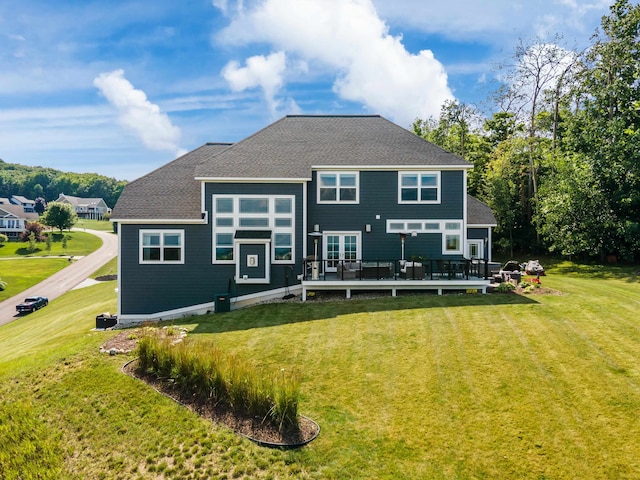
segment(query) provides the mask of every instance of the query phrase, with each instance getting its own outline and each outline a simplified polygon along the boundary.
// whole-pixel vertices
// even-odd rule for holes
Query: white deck
[[[307,300],[307,291],[337,291],[344,290],[346,293],[346,298],[351,298],[351,294],[353,290],[377,290],[390,291],[392,296],[396,297],[398,290],[434,290],[440,295],[446,290],[450,290],[479,291],[484,294],[486,293],[490,280],[482,278],[470,278],[468,279],[464,278],[448,279],[416,279],[416,280],[396,278],[384,279],[361,279],[346,280],[327,278],[321,278],[318,280],[302,280],[302,301]]]

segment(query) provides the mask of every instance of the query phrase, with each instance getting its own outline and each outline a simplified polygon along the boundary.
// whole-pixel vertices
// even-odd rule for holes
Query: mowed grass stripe
[[[97,310],[86,306],[95,300],[89,292],[48,313],[43,309],[33,321],[52,321],[70,334],[50,343],[49,339],[23,339],[27,348],[43,347],[34,363],[12,350],[10,338],[0,329],[0,350],[7,348],[15,361],[0,362],[1,391],[37,402],[38,411],[53,431],[65,431],[66,446],[74,455],[64,466],[81,478],[97,478],[104,471],[119,472],[122,478],[185,478],[217,478],[374,478],[379,479],[524,478],[638,478],[640,474],[639,374],[640,354],[637,314],[630,308],[640,297],[640,284],[608,276],[601,278],[575,274],[565,277],[551,273],[542,283],[562,291],[562,295],[406,296],[395,298],[262,305],[221,315],[210,315],[182,320],[194,336],[214,338],[219,346],[271,369],[294,369],[302,373],[302,413],[321,423],[322,434],[306,448],[291,452],[266,452],[176,408],[147,387],[119,374],[119,360],[97,355],[100,334],[87,333]],[[118,446],[108,449],[110,424],[117,430]]]

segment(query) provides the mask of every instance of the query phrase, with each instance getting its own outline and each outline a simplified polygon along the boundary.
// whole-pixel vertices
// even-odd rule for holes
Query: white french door
[[[360,232],[324,232],[323,239],[323,257],[326,262],[325,267],[327,272],[335,272],[340,261],[355,261],[361,259],[361,239]]]

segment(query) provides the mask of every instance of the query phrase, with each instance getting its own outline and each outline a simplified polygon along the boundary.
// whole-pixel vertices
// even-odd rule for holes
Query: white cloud
[[[518,0],[494,0],[483,2],[475,0],[459,0],[455,2],[426,2],[422,0],[399,0],[391,2],[387,0],[373,0],[379,14],[393,25],[400,25],[404,28],[413,28],[424,32],[438,34],[454,39],[481,41],[498,46],[513,44],[520,37],[526,38],[536,34],[552,34],[562,33],[568,39],[572,40],[577,36],[586,41],[593,25],[598,23],[601,16],[607,14],[607,8],[614,0],[540,0],[535,2]]]
[[[227,0],[212,0],[212,5],[220,10],[224,14],[226,14],[227,10]]]
[[[236,44],[261,43],[266,42],[287,53],[287,57],[298,57],[311,69],[326,69],[334,78],[334,90],[342,99],[363,103],[368,110],[383,114],[407,126],[416,118],[439,114],[441,103],[453,97],[447,83],[447,75],[441,63],[435,59],[431,51],[424,50],[415,55],[408,52],[399,38],[389,35],[387,25],[380,18],[370,0],[267,0],[249,7],[243,6],[244,13],[233,18],[231,24],[218,36],[221,41]]]
[[[172,124],[167,115],[161,112],[158,106],[148,101],[146,95],[142,90],[136,89],[124,76],[124,70],[115,70],[115,71],[103,73],[94,79],[94,84],[118,112],[118,121],[124,128],[135,133],[147,148],[154,150],[164,150],[171,151],[178,155],[185,153],[179,146],[180,129]]]
[[[223,69],[222,74],[234,91],[241,91],[252,88],[259,87],[264,91],[265,98],[274,117],[277,112],[279,104],[275,97],[283,83],[283,74],[286,68],[286,56],[284,52],[275,52],[266,57],[261,55],[253,56],[247,59],[245,67],[241,67],[237,61],[231,61]]]

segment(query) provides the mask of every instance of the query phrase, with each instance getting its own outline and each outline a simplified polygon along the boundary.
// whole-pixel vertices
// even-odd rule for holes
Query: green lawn
[[[60,234],[56,231],[46,233],[53,235],[53,238],[51,251],[46,251],[46,242],[40,242],[36,243],[36,249],[32,252],[28,251],[29,246],[28,242],[20,242],[10,241],[0,245],[0,258],[4,257],[59,256],[65,255],[78,256],[84,256],[94,251],[102,245],[102,241],[99,237],[85,232],[76,231],[66,232]],[[62,239],[63,235],[67,237],[66,251]]]
[[[0,278],[7,283],[6,289],[0,292],[0,302],[5,300],[29,288],[69,265],[68,259],[64,258],[39,258],[9,259],[0,259]]]
[[[79,219],[77,223],[74,226],[74,228],[79,229],[88,229],[104,231],[113,231],[113,226],[112,222],[108,221],[104,221],[83,219]]]
[[[105,275],[117,275],[117,267],[118,259],[119,258],[115,257],[90,276],[94,278]]]
[[[320,478],[446,479],[493,478],[614,478],[640,478],[640,319],[640,282],[631,269],[581,267],[565,262],[554,266],[542,283],[562,293],[557,295],[436,295],[329,302],[269,304],[222,314],[184,319],[192,335],[214,338],[220,347],[271,368],[297,369],[303,378],[300,411],[320,423],[322,432],[308,447],[292,451],[269,450],[255,445],[193,414],[119,371],[126,358],[100,355],[97,347],[114,332],[90,332],[96,313],[115,310],[115,281],[71,292],[41,310],[0,329],[0,437],[10,440],[0,454],[0,478],[34,478],[37,472],[41,478]]]
[[[52,233],[53,239],[51,251],[47,253],[45,242],[36,243],[36,249],[33,253],[28,251],[28,242],[7,242],[0,246],[0,279],[7,282],[8,286],[4,291],[0,291],[0,301],[3,301],[36,284],[58,271],[69,265],[68,256],[85,256],[99,248],[102,244],[102,240],[97,236],[83,232],[74,231],[63,233],[68,236],[66,251],[63,247],[61,236],[57,233]]]

